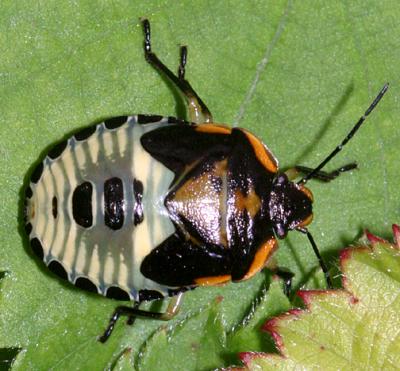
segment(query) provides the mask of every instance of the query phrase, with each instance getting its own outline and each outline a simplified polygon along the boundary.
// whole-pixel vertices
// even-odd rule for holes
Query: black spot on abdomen
[[[136,179],[134,179],[133,185],[133,189],[135,201],[134,210],[134,224],[135,226],[139,224],[143,221],[144,217],[143,210],[143,206],[142,202],[143,196],[144,187],[142,182]]]
[[[104,186],[104,220],[106,225],[113,230],[117,230],[122,228],[124,220],[124,205],[123,184],[121,179],[117,177],[109,179],[105,181]]]
[[[119,117],[115,117],[105,120],[104,123],[106,128],[110,130],[113,129],[115,129],[126,123],[128,118],[127,116],[117,116]]]
[[[93,125],[82,129],[75,134],[74,135],[75,139],[79,141],[82,141],[87,139],[96,131],[97,127],[96,125]]]
[[[65,140],[55,145],[48,153],[48,157],[52,159],[56,159],[58,157],[62,154],[66,147],[68,142]]]
[[[145,124],[158,122],[162,120],[163,118],[163,116],[157,115],[147,115],[139,114],[137,117],[137,122],[140,124]]]
[[[28,186],[25,190],[25,196],[28,200],[29,199],[33,196],[33,192],[30,186]]]
[[[31,178],[32,179],[30,179],[32,183],[37,183],[39,180],[43,172],[44,166],[43,167],[43,162],[40,162],[36,167],[32,173]]]
[[[95,293],[98,293],[97,286],[89,279],[85,277],[79,277],[75,282],[75,286],[84,290]]]
[[[93,224],[92,201],[92,196],[93,188],[91,182],[85,182],[80,185],[76,187],[73,193],[72,202],[73,216],[76,223],[85,228],[89,228]]]
[[[30,241],[31,247],[32,249],[36,256],[37,256],[42,260],[43,260],[44,254],[42,245],[39,239],[38,238],[34,238]]]
[[[130,300],[130,297],[128,293],[124,290],[116,286],[112,286],[108,288],[106,295],[109,299],[110,298],[118,300],[122,300],[126,301]]]
[[[25,226],[25,231],[28,236],[31,232],[33,228],[33,227],[31,223],[27,223]]]
[[[54,219],[56,219],[58,214],[58,203],[57,198],[55,195],[52,199],[52,214]]]
[[[65,280],[69,279],[68,278],[68,275],[62,264],[55,260],[52,260],[48,266],[48,267],[50,270],[61,278]]]

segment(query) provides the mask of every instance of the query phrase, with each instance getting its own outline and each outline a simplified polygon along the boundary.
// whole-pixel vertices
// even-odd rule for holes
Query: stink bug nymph
[[[285,237],[289,231],[296,230],[306,234],[325,274],[328,286],[333,287],[327,268],[307,227],[312,219],[312,193],[305,185],[312,177],[328,181],[357,166],[353,163],[328,173],[321,170],[354,135],[388,89],[387,83],[341,144],[316,168],[296,166],[295,171],[279,172],[277,160],[269,149],[249,131],[214,123],[211,113],[185,78],[187,48],[182,46],[177,76],[152,52],[149,20],[143,20],[144,38],[144,55],[147,62],[171,81],[187,100],[189,122],[178,118],[152,115],[137,115],[113,118],[84,129],[54,147],[33,172],[26,193],[26,228],[33,250],[50,269],[77,286],[112,298],[135,301],[135,306],[118,306],[100,340],[104,342],[109,336],[119,316],[127,315],[131,322],[136,315],[167,320],[176,315],[184,291],[195,287],[249,279],[263,268],[277,246],[277,240]],[[166,313],[155,313],[138,309],[139,302],[172,296]],[[298,182],[292,181],[300,173],[305,175]]]

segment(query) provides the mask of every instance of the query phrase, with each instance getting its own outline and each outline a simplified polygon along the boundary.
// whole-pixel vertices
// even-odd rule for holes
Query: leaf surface
[[[320,369],[328,370],[349,369],[372,369],[397,369],[400,361],[400,302],[399,298],[400,280],[400,254],[399,245],[395,246],[381,242],[374,242],[372,248],[367,246],[344,250],[341,255],[344,290],[318,291],[300,291],[299,294],[306,305],[306,310],[294,310],[268,321],[263,328],[274,336],[280,354],[242,353],[241,357],[249,370]]]
[[[187,77],[211,110],[216,121],[248,128],[260,137],[276,155],[283,170],[298,163],[314,167],[345,135],[386,81],[391,83],[390,91],[362,129],[341,154],[328,165],[329,170],[357,159],[360,170],[345,174],[331,184],[309,183],[315,197],[315,220],[310,228],[325,258],[334,257],[339,248],[357,238],[364,226],[374,225],[377,233],[384,233],[390,220],[399,220],[398,162],[400,151],[398,70],[400,25],[400,5],[394,1],[377,2],[371,1],[333,2],[252,0],[248,1],[200,2],[186,1],[174,2],[129,0],[76,2],[7,0],[0,4],[0,220],[0,270],[9,272],[0,282],[0,348],[21,349],[13,365],[14,369],[100,369],[114,366],[126,349],[132,349],[132,356],[138,366],[138,352],[161,324],[155,321],[138,320],[132,328],[120,321],[111,339],[104,346],[96,341],[117,303],[111,300],[85,293],[57,279],[31,254],[23,229],[23,194],[33,167],[52,145],[75,130],[108,117],[126,114],[143,113],[184,116],[184,111],[170,87],[144,60],[142,48],[143,37],[138,17],[148,17],[152,22],[153,50],[175,71],[179,57],[178,45],[189,45]],[[248,282],[213,288],[198,289],[188,294],[180,315],[173,324],[183,320],[185,314],[194,316],[220,295],[224,298],[220,306],[222,323],[227,333],[245,317],[252,303],[265,285],[265,275],[259,275]],[[317,262],[304,236],[293,233],[281,245],[276,257],[279,264],[295,273],[295,288],[306,282],[316,285]],[[229,354],[224,365],[229,365],[234,353]]]

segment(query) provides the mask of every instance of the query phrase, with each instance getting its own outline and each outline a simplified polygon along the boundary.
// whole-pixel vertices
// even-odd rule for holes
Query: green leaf
[[[132,349],[130,348],[126,348],[122,353],[115,364],[112,368],[113,371],[129,371],[133,369],[134,369],[134,360],[132,356]]]
[[[330,2],[267,0],[208,2],[181,1],[177,2],[122,0],[61,2],[54,0],[32,2],[4,0],[0,5],[0,200],[0,270],[9,272],[0,285],[0,348],[22,349],[12,366],[16,369],[100,369],[113,366],[124,350],[130,348],[136,361],[138,351],[160,325],[157,321],[139,320],[131,327],[120,321],[111,339],[104,346],[97,341],[117,303],[111,300],[86,293],[60,281],[46,270],[30,251],[23,229],[23,192],[34,165],[50,146],[74,130],[106,117],[130,113],[183,114],[169,85],[144,61],[142,47],[143,36],[138,17],[148,16],[152,23],[154,52],[174,70],[178,63],[180,43],[189,46],[187,77],[213,113],[215,120],[248,128],[264,140],[278,158],[283,169],[298,163],[314,167],[342,139],[386,81],[391,83],[390,90],[363,128],[327,169],[357,160],[360,170],[345,174],[331,184],[309,183],[315,197],[315,219],[310,229],[325,258],[334,257],[340,247],[356,238],[364,226],[371,225],[382,235],[389,221],[399,219],[398,160],[400,156],[398,121],[399,74],[397,68],[400,52],[398,48],[400,5],[392,0],[381,2],[372,1]],[[224,296],[221,307],[224,328],[228,331],[243,318],[264,285],[265,275],[259,275],[248,282],[201,289],[188,293],[178,322],[187,314],[195,315],[218,295]],[[305,236],[292,233],[277,252],[278,264],[295,272],[295,287],[314,278],[318,265]]]
[[[230,354],[236,354],[240,352],[251,351],[264,351],[267,349],[274,349],[271,337],[264,332],[260,331],[265,322],[267,315],[269,317],[280,314],[284,308],[287,310],[291,307],[288,299],[282,290],[282,285],[280,281],[276,280],[271,283],[271,284],[266,293],[265,291],[257,303],[255,302],[248,315],[241,325],[234,329],[227,337],[227,345],[226,347]]]
[[[202,370],[214,369],[221,365],[233,362],[238,362],[237,353],[245,351],[258,349],[263,350],[271,350],[275,349],[270,336],[260,331],[261,326],[265,323],[265,319],[282,312],[283,308],[290,309],[290,304],[287,298],[283,293],[281,280],[274,280],[267,291],[263,288],[261,297],[254,303],[245,317],[240,323],[227,334],[224,324],[225,320],[222,315],[221,309],[226,298],[219,297],[209,306],[192,316],[187,317],[179,323],[174,325],[169,329],[161,327],[146,344],[140,353],[138,369],[143,370],[156,370],[160,369],[171,370],[187,369]]]
[[[156,333],[146,345],[139,363],[139,369],[146,370],[184,370],[188,369],[201,370],[213,369],[222,364],[223,360],[220,355],[224,349],[225,343],[225,334],[219,310],[219,306],[220,298],[210,306],[193,317],[186,320],[180,325],[178,324],[174,329],[172,334],[167,334],[167,331],[163,328]]]
[[[299,292],[306,305],[306,310],[294,310],[267,322],[264,328],[272,334],[281,354],[245,353],[240,356],[249,370],[317,369],[331,370],[346,369],[397,369],[400,361],[400,302],[398,294],[400,287],[400,254],[399,245],[395,246],[380,242],[374,242],[372,247],[349,248],[341,254],[344,290],[318,291],[303,291]]]

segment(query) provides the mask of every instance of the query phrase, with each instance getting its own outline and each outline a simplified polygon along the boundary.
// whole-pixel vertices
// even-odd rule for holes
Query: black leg
[[[184,78],[187,53],[187,47],[181,47],[181,55],[178,76],[176,76],[169,68],[165,66],[151,49],[151,37],[150,24],[148,20],[144,19],[142,21],[145,39],[144,40],[144,52],[146,61],[161,73],[167,76],[182,93],[186,98],[188,102],[189,120],[195,123],[207,123],[212,122],[212,116],[206,105],[197,94],[186,79]]]
[[[329,182],[338,177],[341,173],[349,171],[358,168],[356,163],[350,163],[330,172],[323,171],[321,170],[313,174],[313,178],[320,180],[320,181]],[[307,175],[313,172],[315,169],[299,165],[295,165],[292,169],[289,169],[286,173],[291,180],[295,179],[299,174]]]
[[[136,316],[132,315],[133,316],[128,316],[127,324],[129,325],[133,325],[136,318]],[[141,302],[135,302],[133,306],[134,309],[137,310],[139,309],[140,303]]]
[[[284,287],[284,292],[287,297],[289,297],[291,293],[292,286],[292,282],[294,275],[295,274],[291,272],[282,268],[277,268],[279,269],[274,270],[275,274],[279,276],[283,281]]]
[[[187,47],[185,46],[181,46],[180,51],[180,63],[178,69],[178,76],[179,80],[184,80],[185,78],[185,68],[187,60]]]
[[[128,316],[128,324],[131,325],[136,317],[143,317],[167,321],[171,319],[178,314],[182,302],[183,294],[184,293],[180,293],[171,299],[166,312],[161,313],[157,312],[146,311],[138,309],[140,303],[136,303],[133,307],[122,306],[118,306],[111,317],[108,325],[105,331],[102,336],[100,336],[98,340],[104,344],[110,336],[114,328],[116,323],[121,315],[125,315]]]

